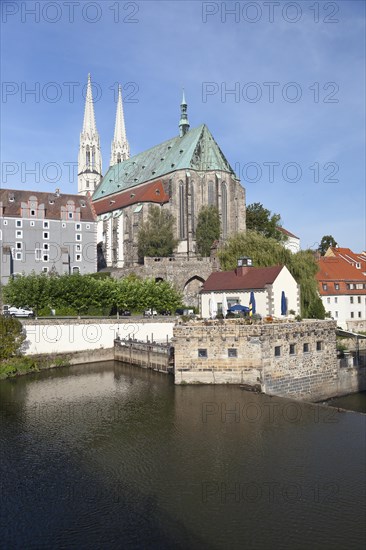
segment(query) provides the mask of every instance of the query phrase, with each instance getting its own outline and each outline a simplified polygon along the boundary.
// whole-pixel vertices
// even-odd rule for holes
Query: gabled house
[[[285,297],[286,309],[286,315],[291,310],[300,315],[300,288],[286,266],[258,267],[253,267],[249,258],[241,258],[236,269],[231,271],[214,272],[208,278],[201,288],[200,295],[201,316],[205,318],[210,317],[210,300],[213,293],[219,312],[221,311],[223,297],[224,293],[229,307],[238,304],[249,307],[252,292],[254,296],[256,313],[262,316],[270,316],[279,317],[283,316],[283,292]]]
[[[319,269],[317,276],[319,293],[326,311],[335,320],[340,327],[350,330],[366,330],[366,253],[362,253],[358,254],[353,252],[348,248],[342,248],[330,247],[324,257],[320,257],[318,261]]]

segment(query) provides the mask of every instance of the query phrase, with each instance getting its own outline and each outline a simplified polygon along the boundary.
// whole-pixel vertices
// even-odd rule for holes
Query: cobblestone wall
[[[330,397],[355,391],[354,374],[347,376],[343,371],[341,376],[336,354],[336,323],[332,321],[307,320],[299,322],[284,322],[264,323],[249,325],[234,320],[223,322],[216,321],[206,322],[195,322],[175,326],[173,330],[175,353],[175,383],[206,383],[219,384],[224,383],[243,384],[254,387],[258,385],[263,393],[312,401],[325,399]],[[365,382],[361,372],[356,377],[359,381],[360,389]]]

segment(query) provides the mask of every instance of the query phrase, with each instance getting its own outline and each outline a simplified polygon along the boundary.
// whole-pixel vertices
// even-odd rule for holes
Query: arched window
[[[184,186],[182,180],[179,184],[179,229],[180,237],[181,239],[185,239],[186,235],[185,226],[185,199]]]
[[[210,206],[215,205],[215,195],[214,184],[211,180],[208,184],[208,206]]]
[[[223,182],[221,187],[222,211],[222,233],[224,238],[226,238],[227,234],[227,223],[228,219],[227,204],[227,188],[226,183]]]
[[[194,188],[194,182],[191,182],[190,190],[191,194],[191,205],[190,203],[191,211],[191,225],[192,235],[194,235],[195,231],[195,215]]]
[[[118,153],[117,156],[117,163],[121,163],[121,153]]]
[[[92,169],[96,168],[95,167],[95,148],[93,145],[92,150]]]
[[[88,145],[86,148],[86,167],[90,167],[90,148]]]

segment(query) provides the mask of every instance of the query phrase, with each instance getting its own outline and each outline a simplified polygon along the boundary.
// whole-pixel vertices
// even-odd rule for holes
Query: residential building
[[[325,309],[332,318],[337,321],[338,326],[350,330],[366,330],[366,252],[358,254],[353,252],[348,248],[342,248],[330,247],[324,257],[320,257],[318,261],[319,269],[317,276],[319,292]]]
[[[90,198],[85,196],[62,194],[57,190],[53,193],[6,189],[0,189],[0,275],[2,284],[6,284],[9,277],[20,274],[41,273],[91,273],[97,271],[96,250],[96,217],[93,210]]]
[[[283,244],[284,247],[294,253],[297,253],[300,249],[300,238],[295,235],[286,229],[280,226],[276,227],[281,233],[287,237],[287,239]]]
[[[200,295],[201,316],[207,319],[210,315],[210,301],[212,294],[220,312],[224,295],[226,296],[228,307],[238,304],[249,307],[252,292],[254,296],[256,313],[262,316],[268,316],[281,317],[283,309],[283,298],[282,293],[284,293],[286,304],[286,315],[292,310],[296,314],[300,314],[300,288],[286,266],[276,266],[259,268],[251,266],[251,259],[243,258],[238,261],[238,266],[235,270],[229,271],[215,272],[210,275],[201,288]]]

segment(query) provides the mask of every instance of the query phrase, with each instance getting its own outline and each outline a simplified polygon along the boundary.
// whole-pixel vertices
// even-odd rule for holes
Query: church
[[[93,206],[98,219],[97,232],[99,267],[129,268],[141,264],[142,259],[138,257],[137,238],[140,226],[147,218],[150,205],[154,204],[170,211],[174,215],[177,245],[174,256],[183,260],[196,258],[195,231],[200,210],[203,206],[212,205],[218,207],[221,229],[220,241],[224,241],[232,234],[245,231],[245,191],[207,126],[203,124],[190,129],[184,92],[180,108],[179,135],[131,157],[125,126],[121,87],[119,87],[114,137],[112,142],[110,164],[106,174],[102,176],[102,159],[99,136],[95,119],[91,79],[89,74],[83,124],[81,135],[78,162],[78,195],[92,195]]]

